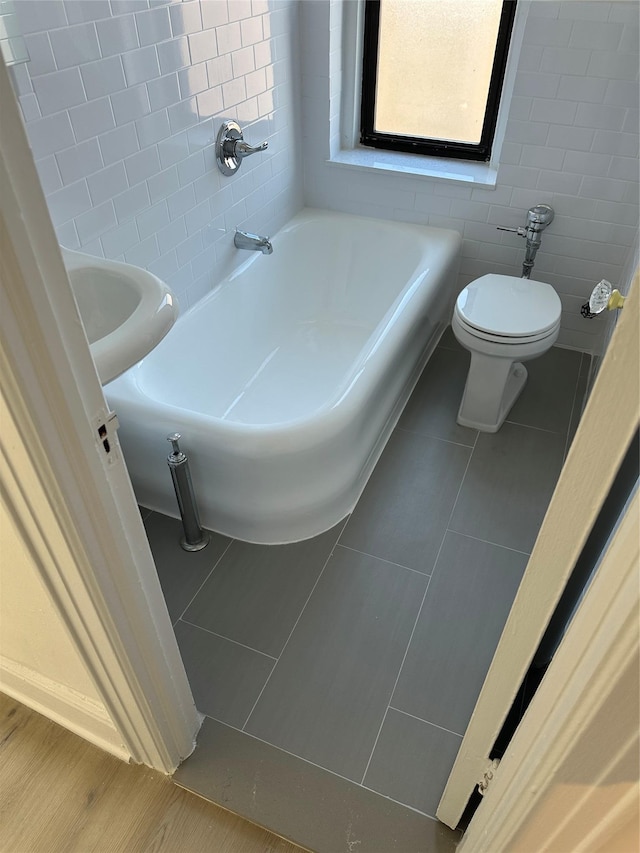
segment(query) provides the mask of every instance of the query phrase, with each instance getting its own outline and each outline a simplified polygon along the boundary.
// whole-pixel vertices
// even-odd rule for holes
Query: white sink
[[[142,359],[162,340],[174,323],[178,315],[178,303],[166,284],[150,272],[128,264],[103,259],[61,247],[63,258],[101,383],[105,385]]]

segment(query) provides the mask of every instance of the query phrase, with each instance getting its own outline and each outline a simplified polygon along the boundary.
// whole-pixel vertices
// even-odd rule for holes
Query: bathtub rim
[[[432,267],[420,269],[417,263],[412,272],[412,278],[408,280],[371,332],[364,348],[332,396],[311,412],[289,420],[261,423],[251,423],[236,421],[171,403],[167,399],[154,396],[147,391],[139,378],[152,353],[119,377],[118,396],[122,396],[120,389],[125,382],[133,394],[132,388],[152,405],[168,410],[187,411],[191,419],[198,423],[213,423],[218,432],[229,439],[261,441],[290,438],[317,423],[319,429],[337,431],[340,425],[337,421],[367,395],[385,363],[385,354],[401,345],[413,322],[413,314],[406,308],[421,297],[421,288]],[[376,223],[383,227],[418,235],[422,243],[427,243],[430,233],[450,243],[449,250],[454,258],[459,256],[462,238],[458,231],[450,229],[391,221],[305,207],[271,238],[276,252],[280,235],[291,232],[316,219],[355,221],[365,224]],[[259,253],[251,253],[250,257],[245,260],[177,319],[175,327],[180,329],[195,312],[202,309],[232,287],[235,279],[261,260],[270,260]],[[443,241],[439,249],[443,253],[448,249]],[[165,346],[170,343],[171,337],[169,333]]]

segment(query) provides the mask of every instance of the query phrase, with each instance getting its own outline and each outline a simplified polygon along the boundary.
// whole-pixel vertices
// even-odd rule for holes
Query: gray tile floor
[[[274,804],[262,812],[256,803],[256,781],[265,762],[287,765],[292,784],[300,785],[301,772],[315,802],[335,785],[360,795],[361,822],[369,825],[384,803],[394,802],[394,821],[410,826],[396,850],[408,853],[416,821],[428,822],[435,850],[451,849],[454,837],[432,819],[576,427],[586,384],[587,356],[556,348],[528,365],[529,382],[502,429],[493,436],[458,426],[455,421],[469,358],[448,331],[427,366],[351,518],[312,540],[285,546],[255,546],[214,534],[207,550],[188,555],[178,547],[179,523],[151,512],[144,519],[170,613],[198,708],[208,717],[197,751],[176,773],[177,782],[225,804],[230,796],[254,819],[314,850],[342,850],[326,821],[297,819],[294,838]],[[257,764],[244,783],[253,796],[237,790],[252,749]],[[383,849],[358,845],[359,853]],[[233,771],[233,749],[238,750],[238,766]],[[224,768],[218,756],[227,749]]]

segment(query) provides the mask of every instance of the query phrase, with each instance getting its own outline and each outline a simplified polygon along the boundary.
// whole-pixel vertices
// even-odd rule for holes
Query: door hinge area
[[[493,759],[486,768],[483,773],[482,777],[478,782],[478,790],[483,797],[494,777],[496,771],[500,763],[500,759]]]
[[[119,458],[118,445],[115,440],[116,436],[116,432],[119,427],[119,423],[116,413],[103,410],[94,418],[94,422],[98,446],[102,448],[102,452],[107,458],[110,465]]]

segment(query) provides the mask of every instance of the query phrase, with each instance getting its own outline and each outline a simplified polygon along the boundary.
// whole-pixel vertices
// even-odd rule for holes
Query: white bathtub
[[[352,510],[417,379],[449,318],[454,297],[460,240],[457,232],[306,209],[272,238],[273,255],[238,252],[243,264],[176,322],[164,341],[144,360],[105,388],[111,407],[118,413],[122,446],[138,500],[144,506],[179,517],[166,457],[170,450],[165,436],[176,431],[183,435],[181,446],[188,455],[203,527],[243,540],[271,544],[301,540],[330,528]]]

